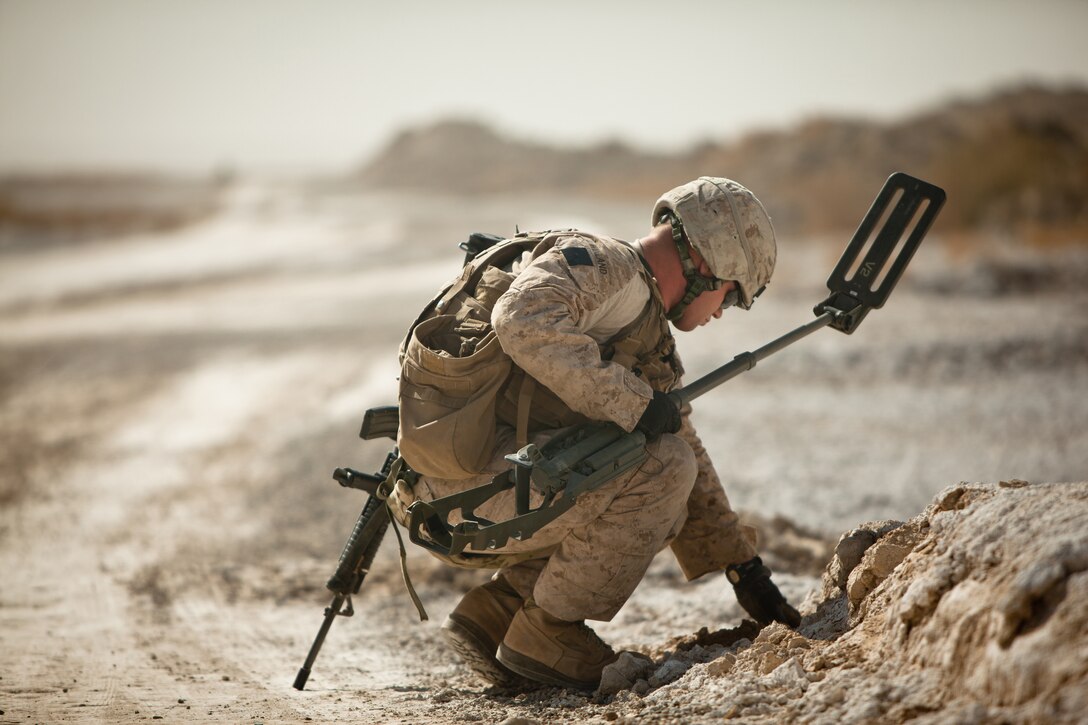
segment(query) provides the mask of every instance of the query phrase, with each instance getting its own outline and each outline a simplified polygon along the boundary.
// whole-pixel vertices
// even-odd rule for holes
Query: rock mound
[[[704,722],[736,717],[748,722],[1084,722],[1088,699],[1088,483],[1039,484],[1011,481],[995,485],[963,484],[943,491],[923,513],[907,522],[875,521],[843,534],[824,573],[822,588],[803,605],[805,620],[797,633],[777,624],[764,629],[753,640],[741,639],[708,661],[696,662],[681,647],[656,666],[659,672],[673,659],[689,667],[682,676],[642,697],[630,690],[618,693],[611,704],[616,715],[643,721]]]

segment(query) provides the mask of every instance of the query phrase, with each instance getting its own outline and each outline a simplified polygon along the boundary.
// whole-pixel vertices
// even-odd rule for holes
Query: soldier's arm
[[[572,266],[559,250],[539,259],[519,275],[512,286],[498,301],[493,311],[492,322],[502,347],[518,366],[557,395],[572,409],[594,420],[611,421],[628,431],[632,430],[652,397],[651,387],[622,366],[602,359],[598,342],[581,329],[579,323],[587,313],[609,303],[630,278],[615,273],[602,275],[597,264]]]

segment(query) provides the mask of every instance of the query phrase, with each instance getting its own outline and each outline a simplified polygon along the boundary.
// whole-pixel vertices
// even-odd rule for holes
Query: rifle
[[[396,446],[388,453],[380,472],[366,475],[350,468],[337,468],[332,475],[342,487],[359,489],[369,493],[364,506],[341,553],[336,570],[325,586],[335,595],[325,611],[325,617],[306,658],[293,683],[294,689],[303,690],[313,665],[333,622],[337,616],[353,617],[352,596],[358,593],[371,566],[390,523],[389,511],[384,501],[389,492],[386,486],[394,471],[399,455]],[[366,410],[359,436],[365,440],[386,437],[395,440],[399,423],[396,406]],[[425,619],[426,615],[421,609],[421,617]]]
[[[645,435],[639,431],[628,433],[610,422],[591,422],[576,426],[540,447],[531,443],[506,458],[513,466],[482,486],[430,501],[417,500],[409,508],[408,536],[413,543],[446,556],[478,557],[504,546],[510,539],[525,540],[573,506],[581,494],[592,491],[637,466],[647,458]],[[753,367],[760,361],[826,326],[851,335],[870,311],[883,306],[945,202],[944,190],[898,171],[887,179],[828,279],[829,297],[814,307],[815,319],[753,351],[740,353],[729,362],[693,382],[668,394],[678,408]],[[295,680],[295,689],[303,689],[315,659],[335,616],[352,616],[351,594],[357,594],[390,521],[384,501],[404,464],[394,445],[380,473],[369,476],[350,469],[337,469],[334,476],[342,485],[371,493],[344,549],[336,572],[326,585],[335,595],[306,661]],[[386,436],[395,439],[398,426],[398,410],[395,406],[368,410],[359,436],[365,439]],[[474,514],[475,508],[498,493],[514,487],[516,515],[505,522],[492,522]],[[535,509],[530,506],[530,489],[543,493],[543,500]],[[476,235],[470,240],[486,247],[494,241],[487,235]],[[447,517],[455,510],[464,521],[452,526]],[[478,252],[477,244],[461,245],[470,256]],[[427,618],[408,584],[422,618]]]

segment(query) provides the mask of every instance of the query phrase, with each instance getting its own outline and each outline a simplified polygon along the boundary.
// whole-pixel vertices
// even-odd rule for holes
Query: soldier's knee
[[[671,494],[686,497],[693,488],[698,469],[695,455],[691,447],[679,436],[665,433],[647,447],[649,454],[660,462],[662,471],[659,477],[661,486],[668,487]]]

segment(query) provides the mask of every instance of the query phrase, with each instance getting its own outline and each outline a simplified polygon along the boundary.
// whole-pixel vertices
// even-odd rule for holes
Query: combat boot
[[[517,674],[538,682],[575,689],[592,690],[598,687],[604,667],[616,660],[619,656],[582,621],[572,622],[554,617],[538,606],[531,599],[526,601],[514,618],[498,651],[498,661]]]
[[[447,642],[461,657],[471,669],[492,684],[507,688],[520,687],[526,684],[524,680],[496,659],[496,652],[523,600],[501,575],[497,578],[470,590],[448,616],[441,628],[442,633]]]

